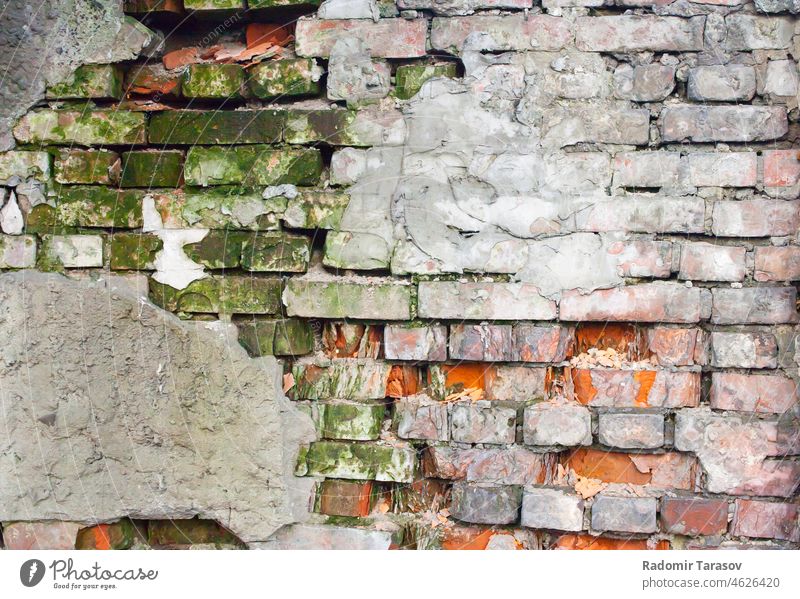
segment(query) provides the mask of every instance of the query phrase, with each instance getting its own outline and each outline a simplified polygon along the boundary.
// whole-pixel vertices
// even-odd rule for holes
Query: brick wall
[[[187,319],[232,321],[251,356],[276,355],[284,364],[283,392],[315,420],[318,439],[300,450],[295,474],[316,480],[308,523],[282,530],[274,541],[278,547],[500,549],[625,549],[797,547],[800,470],[797,388],[797,282],[800,277],[800,174],[797,4],[790,1],[527,0],[328,0],[321,5],[257,0],[136,0],[124,5],[154,42],[137,61],[83,66],[15,124],[16,149],[0,154],[0,268],[58,271],[74,278],[106,272],[146,282],[152,302]],[[6,547],[240,546],[239,540],[212,522],[122,521],[88,528],[70,523],[5,523]]]

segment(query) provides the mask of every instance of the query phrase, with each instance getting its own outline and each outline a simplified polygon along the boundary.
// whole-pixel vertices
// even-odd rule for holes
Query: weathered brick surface
[[[717,535],[726,533],[728,525],[728,502],[720,499],[708,499],[700,497],[664,497],[660,507],[660,520],[663,528],[668,532],[684,535]]]
[[[663,445],[665,440],[664,429],[664,417],[660,414],[608,413],[604,413],[599,415],[598,438],[600,443],[607,446],[628,449],[650,449],[657,448]]]
[[[710,298],[707,290],[686,287],[672,283],[650,283],[608,290],[598,290],[586,295],[573,290],[564,294],[559,305],[559,315],[562,320],[573,321],[596,320],[692,323],[706,318],[710,307]]]
[[[471,483],[457,482],[453,484],[451,513],[456,519],[471,523],[482,524],[510,524],[517,521],[521,502],[522,488],[512,486],[498,486],[480,485]]]
[[[583,530],[584,500],[578,495],[564,489],[535,487],[525,489],[522,500],[522,510],[521,521],[522,525],[532,528],[552,529],[566,531],[578,531]]]
[[[570,369],[574,397],[579,403],[595,407],[690,407],[698,405],[700,398],[700,373],[691,371],[647,370],[619,370],[599,369]]]
[[[591,414],[588,409],[577,405],[565,404],[538,403],[525,409],[523,425],[523,434],[524,442],[529,445],[558,445],[565,446],[588,445],[592,444],[591,419]]]
[[[118,44],[40,91],[43,101],[26,108],[10,104],[0,154],[0,270],[50,270],[87,287],[132,285],[158,306],[215,333],[231,332],[259,369],[278,356],[283,383],[260,390],[265,402],[285,394],[282,425],[259,453],[296,466],[295,473],[270,472],[253,506],[287,514],[278,533],[252,548],[598,549],[800,547],[795,499],[800,472],[797,400],[800,156],[797,150],[797,0],[542,0],[399,0],[395,2],[270,0],[139,0],[122,4],[128,17],[119,32],[98,32]],[[50,523],[46,497],[23,512],[18,498],[0,502],[6,546],[105,548],[243,547],[233,535],[208,517],[230,498],[181,510],[165,499],[156,520],[141,523],[120,504],[115,521],[72,528],[76,503],[111,504],[101,487],[74,494],[75,481],[64,474],[53,489],[67,534]],[[4,458],[42,453],[57,474],[65,471],[47,444],[65,441],[59,432],[35,448],[13,428],[0,456],[0,481],[25,463]],[[112,357],[96,354],[95,314],[84,313],[87,341],[81,355],[56,358],[104,369],[124,389]],[[202,388],[224,396],[226,353],[203,367]],[[203,410],[203,430],[224,432],[233,413]],[[187,447],[177,427],[155,430],[155,447]],[[13,354],[9,372],[28,371],[31,386],[41,385],[41,373]],[[198,415],[191,389],[179,389],[187,415]],[[172,469],[184,464],[180,451],[162,477],[168,499]],[[185,481],[215,493],[199,472]],[[125,476],[115,481],[114,498],[126,496]],[[108,457],[124,437],[102,441]],[[62,58],[83,56],[67,43]],[[38,489],[22,488],[19,497],[40,496]],[[149,356],[159,364],[173,364],[170,356]]]
[[[798,522],[798,505],[794,503],[782,503],[748,500],[736,500],[734,516],[732,524],[732,534],[739,536],[771,538],[795,541],[800,540],[800,526]]]
[[[756,332],[752,333],[716,332],[710,334],[710,365],[721,368],[777,368],[778,349],[776,339],[773,334]],[[714,376],[736,376],[716,372]]]
[[[653,498],[639,497],[616,497],[604,495],[600,495],[595,498],[591,508],[591,524],[593,529],[600,531],[643,533],[650,533],[656,530],[656,522],[657,500]]]
[[[712,376],[712,384],[710,394],[710,403],[712,408],[718,409],[781,414],[788,411],[796,405],[798,396],[796,383],[793,379],[780,375],[756,374],[750,375],[727,372],[714,372]]]
[[[336,41],[342,36],[351,35],[359,38],[367,45],[373,56],[389,58],[408,58],[424,56],[427,30],[427,21],[420,19],[409,20],[401,19],[385,19],[373,22],[366,20],[332,20],[300,19],[296,26],[297,52],[299,56],[315,56],[328,57]]]

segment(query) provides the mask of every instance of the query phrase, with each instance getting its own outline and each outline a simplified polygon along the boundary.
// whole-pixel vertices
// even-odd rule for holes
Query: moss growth
[[[50,168],[50,157],[46,152],[32,151],[10,151],[0,153],[0,181],[3,185],[8,180],[14,178],[24,179],[31,178],[40,180],[49,178]]]
[[[288,226],[296,228],[313,229],[338,229],[350,199],[349,195],[344,193],[317,191],[305,191],[289,201],[283,219]]]
[[[249,77],[248,84],[253,95],[259,98],[271,98],[287,96],[296,96],[319,95],[321,87],[319,80],[322,71],[316,64],[315,60],[310,58],[301,58],[261,62],[248,70]]]
[[[376,405],[352,403],[331,403],[321,406],[321,436],[326,439],[347,440],[358,440],[362,441],[375,440],[379,437],[385,412],[385,407],[382,403]]]
[[[44,143],[61,144],[75,144],[88,146],[97,145],[130,145],[146,143],[146,118],[143,113],[118,110],[106,110],[58,111],[45,109],[27,113],[17,124],[14,129],[14,136],[20,143],[40,144]]]
[[[281,281],[276,279],[230,276],[208,277],[193,282],[181,291],[150,279],[150,295],[153,302],[166,309],[175,312],[215,314],[279,314],[281,306]]]
[[[135,190],[119,190],[96,186],[60,186],[57,190],[56,224],[68,226],[113,228],[139,228],[143,225],[142,208],[143,191]]]
[[[50,87],[46,93],[46,97],[50,99],[119,99],[123,96],[122,71],[117,65],[83,65],[74,71],[66,81]]]
[[[120,168],[120,156],[115,152],[104,150],[91,150],[71,149],[60,151],[55,161],[55,179],[58,183],[67,184],[95,184],[114,185],[119,182]]]
[[[242,246],[248,235],[241,232],[211,231],[200,242],[184,245],[184,251],[190,259],[212,270],[225,269],[239,268],[242,252]]]
[[[276,185],[280,184],[313,185],[319,182],[322,171],[322,156],[317,148],[294,149],[284,148],[274,148],[262,145],[219,147],[192,147],[187,154],[185,166],[185,177],[187,184],[200,186],[238,184],[247,185]]]
[[[250,236],[242,246],[241,263],[243,269],[255,272],[306,272],[310,257],[311,239],[304,236],[279,233],[261,233]]]
[[[149,150],[145,151],[133,151],[123,153],[123,165],[121,177],[121,187],[143,187],[147,188],[160,187],[177,187],[181,184],[183,171],[183,152],[176,150],[168,150],[158,151]]]
[[[245,82],[245,75],[244,70],[241,66],[233,64],[201,64],[191,64],[184,74],[181,87],[183,95],[188,98],[209,99],[242,99]]]
[[[232,533],[221,526],[213,520],[191,519],[187,520],[150,520],[148,524],[148,541],[150,545],[159,546],[194,544],[241,545],[241,541]]]
[[[110,269],[115,270],[154,270],[155,255],[163,248],[163,242],[157,236],[140,233],[117,233],[111,236],[110,247]]]
[[[266,110],[217,111],[175,110],[161,112],[151,116],[148,131],[151,143],[180,145],[273,143],[281,140],[286,116],[284,111]]]
[[[413,482],[415,459],[413,450],[381,445],[332,441],[319,441],[311,444],[305,457],[308,475],[357,480],[376,480],[390,482]]]
[[[81,550],[109,549],[122,550],[131,548],[139,535],[133,522],[126,518],[117,522],[106,524],[102,524],[82,529],[78,532],[75,548]]]
[[[440,77],[455,78],[457,75],[457,67],[455,63],[449,63],[438,65],[405,65],[397,67],[396,76],[396,96],[400,99],[408,99],[416,95],[426,81],[435,77]]]
[[[239,340],[251,356],[261,356],[265,355],[288,356],[301,355],[309,353],[314,350],[314,343],[313,330],[308,322],[296,319],[269,320],[256,319],[236,322],[239,333]]]

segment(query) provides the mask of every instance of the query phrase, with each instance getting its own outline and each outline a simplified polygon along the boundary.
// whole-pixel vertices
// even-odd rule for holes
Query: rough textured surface
[[[291,477],[285,471],[292,467],[298,438],[308,434],[310,422],[280,398],[278,366],[272,357],[252,361],[220,325],[186,324],[149,304],[113,279],[90,284],[68,280],[59,275],[27,273],[0,276],[3,336],[8,340],[3,365],[3,422],[10,435],[4,439],[0,467],[5,484],[0,492],[1,521],[64,519],[94,523],[130,516],[144,518],[189,518],[196,516],[218,520],[245,541],[264,541],[280,527],[294,521]],[[62,360],[64,355],[83,356],[82,361]]]

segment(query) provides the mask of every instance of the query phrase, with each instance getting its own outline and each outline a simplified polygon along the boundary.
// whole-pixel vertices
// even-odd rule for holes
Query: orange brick
[[[611,483],[625,483],[637,485],[650,485],[660,488],[672,488],[688,490],[693,488],[697,465],[696,459],[692,456],[675,452],[660,454],[630,454],[619,452],[610,452],[589,448],[578,448],[562,456],[561,462],[564,466],[573,470],[579,475]]]
[[[442,365],[441,368],[445,375],[445,384],[448,389],[456,387],[467,388],[475,388],[486,389],[487,379],[493,374],[495,369],[493,366],[481,363],[464,363],[456,365]]]
[[[642,359],[646,354],[646,342],[642,333],[634,324],[603,323],[584,323],[577,327],[576,333],[577,353],[585,353],[589,348],[604,349],[612,349],[632,360]]]
[[[618,539],[603,537],[596,537],[586,534],[567,534],[559,537],[551,548],[558,550],[643,550],[652,549],[648,545],[647,540],[639,539]],[[669,541],[663,540],[657,542],[654,548],[657,550],[668,550],[670,547]]]
[[[403,365],[394,365],[391,369],[387,383],[386,394],[387,397],[396,398],[405,397],[416,394],[419,390],[419,373],[417,368],[413,366]]]
[[[370,513],[372,497],[372,481],[362,482],[335,480],[324,480],[320,486],[320,499],[319,510],[322,514],[338,516],[363,517]]]
[[[491,538],[496,532],[491,529],[485,529],[466,527],[460,527],[456,526],[445,530],[443,534],[442,545],[442,549],[447,550],[485,550],[488,543]]]

